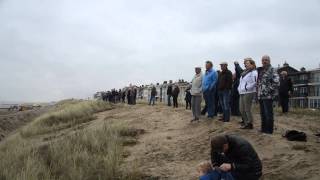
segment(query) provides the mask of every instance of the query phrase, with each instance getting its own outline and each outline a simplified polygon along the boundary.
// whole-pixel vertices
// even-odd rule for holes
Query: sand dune
[[[190,124],[191,112],[182,108],[174,109],[161,105],[152,107],[140,104],[136,106],[126,106],[99,114],[108,121],[123,121],[129,124],[130,128],[144,129],[146,133],[138,137],[138,143],[127,147],[127,158],[125,159],[124,168],[132,170],[134,167],[145,174],[146,179],[197,179],[195,168],[198,163],[204,160],[209,160],[209,137],[223,133],[235,133],[248,139],[254,146],[263,162],[263,179],[281,180],[286,179],[318,179],[320,175],[319,139],[314,135],[320,128],[320,121],[318,117],[306,115],[282,115],[276,112],[276,129],[274,135],[265,135],[258,132],[260,120],[259,115],[256,111],[254,115],[255,121],[255,129],[251,130],[240,130],[238,125],[239,117],[232,117],[231,123],[223,123],[216,120],[209,120],[204,117],[200,123],[196,123]],[[295,129],[306,132],[308,136],[308,142],[292,142],[288,141],[282,137],[282,133],[289,129]]]

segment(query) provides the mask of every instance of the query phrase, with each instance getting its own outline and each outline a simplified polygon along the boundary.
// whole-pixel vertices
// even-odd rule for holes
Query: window
[[[315,86],[314,89],[314,96],[320,96],[320,86],[318,85],[319,86]]]
[[[300,76],[300,80],[307,80],[307,75],[304,74]]]
[[[300,90],[300,94],[302,95],[306,95],[307,91],[307,88],[305,87],[301,87]]]
[[[310,108],[320,108],[320,99],[310,99]]]

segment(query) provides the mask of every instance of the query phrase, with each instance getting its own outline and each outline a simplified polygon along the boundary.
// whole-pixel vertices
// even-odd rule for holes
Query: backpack
[[[305,133],[304,132],[300,132],[295,130],[290,130],[286,131],[285,135],[282,136],[285,137],[290,141],[305,141],[303,142],[307,141],[307,137]]]

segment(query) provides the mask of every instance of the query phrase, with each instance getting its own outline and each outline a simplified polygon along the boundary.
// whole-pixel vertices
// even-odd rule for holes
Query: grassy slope
[[[61,137],[54,140],[44,141],[41,135],[56,134],[63,130],[73,130],[78,125],[94,120],[95,118],[94,114],[98,112],[108,110],[112,108],[109,104],[97,101],[66,101],[58,104],[56,109],[37,118],[25,127],[17,134],[12,138],[1,144],[0,149],[0,179],[16,180],[31,179],[39,179],[43,180],[50,179],[75,179],[79,180],[84,179],[123,179],[124,175],[120,172],[119,167],[122,157],[122,139],[120,134],[125,134],[126,129],[123,125],[115,124],[107,124],[105,123],[96,129],[76,129],[73,133],[65,134]]]

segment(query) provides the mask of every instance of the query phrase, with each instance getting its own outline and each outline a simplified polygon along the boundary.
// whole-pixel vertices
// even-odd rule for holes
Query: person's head
[[[256,67],[255,61],[251,58],[249,57],[250,58],[245,58],[244,61],[245,68],[248,70],[255,69]]]
[[[268,55],[264,55],[264,57],[263,55],[261,61],[262,59],[262,63],[263,67],[266,67],[270,65],[270,61],[271,61],[269,56]]]
[[[201,73],[201,68],[199,67],[195,67],[195,73],[197,74]]]
[[[283,71],[279,74],[283,77],[286,77],[288,75],[287,71]]]
[[[204,161],[206,162],[201,162],[199,165],[198,163],[197,170],[199,174],[199,176],[201,176],[207,174],[211,169],[212,171],[212,167],[210,162],[208,161]]]
[[[212,62],[210,61],[206,61],[205,67],[206,65],[206,70],[210,70],[213,66]]]
[[[172,84],[172,80],[169,80],[169,83]]]
[[[223,71],[227,70],[228,63],[227,62],[223,62],[221,63],[220,64],[222,72]]]
[[[214,152],[219,153],[223,153],[227,152],[229,147],[227,137],[224,135],[217,135],[219,136],[215,136],[211,138],[211,151]]]

